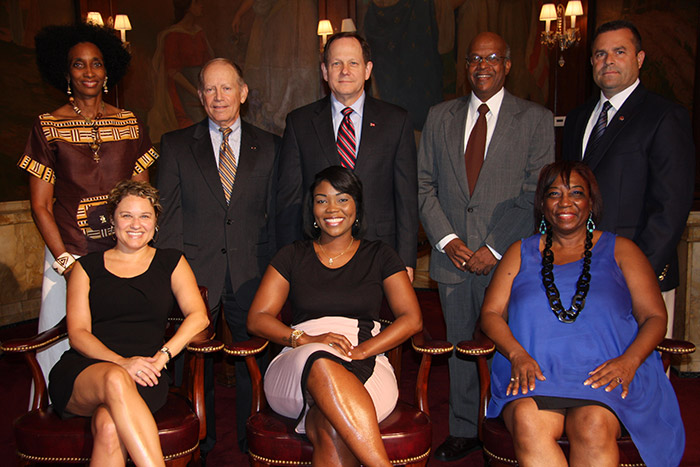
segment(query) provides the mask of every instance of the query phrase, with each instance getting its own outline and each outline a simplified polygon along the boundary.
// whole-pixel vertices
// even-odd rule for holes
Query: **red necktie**
[[[340,157],[342,166],[352,170],[355,168],[356,154],[356,147],[355,130],[350,115],[353,111],[351,107],[347,107],[342,110],[344,117],[338,130],[337,139],[337,150]]]
[[[470,196],[472,196],[479,176],[480,170],[483,164],[486,145],[487,128],[486,115],[489,110],[488,106],[482,103],[478,109],[479,115],[470,135],[465,152],[465,159],[467,179],[469,188]]]

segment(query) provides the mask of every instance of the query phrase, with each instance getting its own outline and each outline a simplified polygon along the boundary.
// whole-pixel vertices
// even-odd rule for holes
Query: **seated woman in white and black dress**
[[[296,242],[280,250],[268,267],[249,312],[247,324],[249,332],[286,346],[267,368],[264,385],[265,395],[271,408],[281,415],[299,420],[297,432],[306,433],[314,446],[313,465],[344,465],[390,466],[377,424],[391,413],[398,399],[398,389],[393,370],[383,352],[396,346],[423,328],[418,302],[402,261],[390,247],[380,241],[368,241],[357,238],[363,223],[362,185],[352,171],[335,165],[317,174],[311,187],[304,215],[304,228],[310,240]],[[385,294],[396,320],[383,330],[378,321],[382,298]],[[291,301],[293,316],[291,328],[276,318],[288,297]]]
[[[155,233],[160,207],[157,190],[146,182],[122,181],[109,194],[107,210],[113,223],[117,246],[104,252],[92,253],[82,257],[76,262],[68,283],[67,298],[67,324],[71,349],[65,352],[50,373],[49,390],[54,408],[62,417],[91,416],[94,438],[91,465],[125,465],[128,454],[137,466],[164,465],[157,427],[152,414],[166,403],[169,378],[164,368],[167,362],[182,350],[191,339],[208,325],[207,311],[192,271],[181,252],[169,249],[156,249],[148,245]],[[167,320],[176,301],[185,318],[175,335],[165,343],[164,338]]]

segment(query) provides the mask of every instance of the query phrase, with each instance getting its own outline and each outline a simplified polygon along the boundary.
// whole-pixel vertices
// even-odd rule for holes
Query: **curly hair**
[[[121,40],[116,35],[115,30],[86,23],[82,23],[75,25],[53,25],[42,28],[35,37],[35,43],[37,63],[40,73],[44,80],[61,91],[66,92],[66,78],[69,73],[68,55],[71,48],[79,43],[86,42],[94,44],[102,54],[108,79],[108,86],[113,86],[119,82],[127,72],[131,56],[123,46]]]
[[[162,211],[162,207],[158,190],[147,182],[143,181],[125,180],[117,183],[108,195],[107,210],[110,219],[113,219],[117,207],[124,198],[131,195],[146,199],[150,202],[154,209],[155,215],[157,220]]]

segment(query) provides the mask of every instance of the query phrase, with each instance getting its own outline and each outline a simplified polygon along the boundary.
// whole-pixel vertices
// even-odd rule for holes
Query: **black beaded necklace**
[[[559,292],[554,282],[553,269],[554,259],[554,255],[551,249],[552,243],[552,231],[551,227],[547,231],[545,241],[545,245],[542,256],[542,268],[541,270],[542,280],[550,306],[553,312],[562,323],[573,323],[585,305],[585,300],[588,292],[591,277],[590,272],[592,241],[593,231],[587,229],[584,246],[583,265],[582,271],[577,281],[576,292],[573,297],[571,306],[569,310],[564,309],[561,301]]]

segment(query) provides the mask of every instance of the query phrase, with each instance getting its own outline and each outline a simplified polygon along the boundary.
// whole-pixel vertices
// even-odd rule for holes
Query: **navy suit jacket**
[[[364,237],[371,240],[381,240],[394,248],[407,266],[412,267],[416,265],[418,221],[417,196],[416,151],[413,129],[406,111],[400,107],[366,96],[364,104],[362,130],[355,170],[363,185],[363,199],[366,231]],[[331,165],[341,165],[340,158],[337,153],[330,95],[320,100],[295,110],[287,116],[280,157],[277,202],[277,242],[280,247],[302,238],[302,213],[305,196],[317,173]]]
[[[241,146],[236,177],[229,205],[227,206],[209,134],[208,118],[201,122],[190,127],[163,135],[156,185],[159,189],[164,210],[159,220],[160,228],[157,246],[176,248],[183,251],[194,272],[199,284],[209,288],[210,307],[218,306],[228,265],[236,301],[244,309],[249,308],[265,269],[275,251],[274,216],[274,186],[280,138],[245,122],[241,121]]]
[[[646,90],[640,83],[614,116],[594,151],[588,154],[583,161],[594,171],[602,196],[604,212],[597,228],[632,239],[646,255],[660,280],[661,290],[671,290],[679,284],[678,262],[676,248],[684,229],[693,198],[695,171],[695,153],[690,120],[686,109]],[[597,96],[567,115],[563,140],[563,158],[569,160],[581,160],[583,137],[587,123],[600,97]]]

